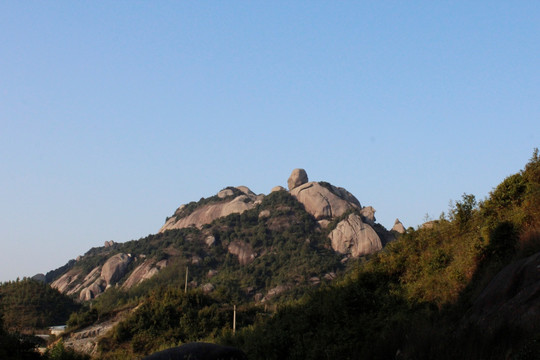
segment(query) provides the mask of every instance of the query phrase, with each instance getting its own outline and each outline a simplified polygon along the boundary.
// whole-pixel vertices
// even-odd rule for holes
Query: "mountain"
[[[364,207],[348,190],[323,182],[308,181],[306,170],[296,168],[288,179],[289,191],[277,185],[268,195],[255,194],[246,186],[226,187],[213,196],[179,206],[156,234],[124,243],[105,242],[104,246],[94,248],[59,268],[39,276],[60,292],[75,299],[83,305],[83,309],[71,314],[68,323],[69,334],[64,343],[86,352],[106,356],[110,349],[122,348],[130,357],[149,352],[167,343],[217,337],[220,332],[230,328],[231,303],[239,306],[238,326],[252,325],[258,316],[266,316],[276,309],[276,305],[287,303],[319,287],[328,285],[356,266],[358,260],[379,251],[399,234],[376,223],[375,210],[370,206]],[[203,328],[184,326],[180,332],[173,332],[156,342],[154,336],[172,327],[160,317],[164,307],[192,308],[196,317],[188,317],[183,313],[168,313],[167,318],[178,322],[208,322]],[[148,328],[153,329],[151,334],[144,335],[145,341],[140,339]]]
[[[471,194],[466,194],[452,206],[448,213],[415,229],[405,227],[397,219],[391,232],[377,224],[372,206],[364,206],[348,191],[325,182],[310,182],[303,169],[295,169],[288,180],[288,190],[276,186],[269,195],[255,195],[246,187],[228,187],[211,197],[180,206],[156,234],[121,244],[110,242],[45,275],[45,279],[62,292],[77,298],[83,308],[70,316],[64,343],[102,359],[136,359],[160,350],[195,341],[213,342],[240,348],[252,359],[320,359],[324,358],[415,359],[536,359],[540,353],[540,272],[540,157],[537,149],[523,170],[507,178],[493,190],[487,198],[479,201]]]
[[[90,249],[84,256],[45,276],[54,288],[81,301],[89,301],[99,296],[112,287],[128,290],[160,274],[153,282],[167,282],[163,278],[179,275],[183,279],[188,270],[189,286],[208,292],[216,291],[235,292],[234,296],[243,301],[268,301],[273,297],[298,287],[312,286],[333,278],[345,269],[348,259],[361,257],[380,251],[385,244],[394,239],[395,235],[376,223],[373,207],[362,207],[357,199],[345,189],[323,182],[310,182],[304,169],[295,169],[289,179],[289,191],[277,186],[269,195],[256,195],[246,186],[228,187],[211,197],[180,206],[166,221],[157,234],[121,244],[108,241],[103,247]]]
[[[406,233],[342,279],[305,296],[299,301],[291,301],[270,317],[234,334],[225,334],[219,341],[242,348],[251,359],[320,359],[324,358],[409,359],[538,359],[540,355],[540,187],[540,157],[536,149],[532,157],[523,170],[507,178],[492,191],[487,199],[477,201],[472,194],[466,194],[438,219],[416,229],[408,229]]]

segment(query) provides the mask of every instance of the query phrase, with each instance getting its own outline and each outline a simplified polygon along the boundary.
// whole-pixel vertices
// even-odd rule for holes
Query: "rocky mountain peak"
[[[399,219],[396,219],[394,224],[391,230],[394,231],[399,232],[397,233],[403,234],[407,231],[406,230],[404,226],[400,221]]]

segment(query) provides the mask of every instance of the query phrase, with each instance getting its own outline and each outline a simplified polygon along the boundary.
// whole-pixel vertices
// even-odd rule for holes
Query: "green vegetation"
[[[112,288],[71,315],[68,321],[70,331],[125,313],[123,320],[99,341],[100,359],[133,359],[158,350],[192,341],[207,341],[234,345],[244,350],[251,359],[434,359],[535,359],[540,352],[540,324],[527,329],[503,322],[484,324],[473,321],[471,315],[478,297],[497,273],[507,265],[540,251],[540,159],[536,150],[524,170],[507,178],[491,192],[487,199],[478,200],[471,194],[465,194],[451,206],[447,214],[416,229],[410,228],[396,240],[389,242],[381,252],[370,257],[344,263],[330,248],[328,234],[340,219],[335,219],[322,231],[299,202],[286,191],[272,192],[254,209],[219,219],[201,229],[191,228],[173,230],[106,248],[93,248],[76,263],[67,263],[65,268],[80,271],[83,276],[117,252],[130,253],[135,260],[129,266],[133,269],[148,259],[167,260],[169,265],[152,278],[128,290]],[[228,246],[236,241],[249,246],[257,256],[245,265],[240,265],[237,257],[229,253]],[[189,212],[206,203],[222,200],[209,197],[189,206]],[[237,332],[232,333],[232,308],[237,305]],[[200,286],[210,282],[215,290],[204,294]],[[184,293],[184,280],[189,266],[189,290]],[[374,226],[382,239],[387,232],[380,226]],[[211,236],[215,239],[214,245],[207,245],[204,240]],[[273,289],[284,290],[273,297],[267,295]],[[338,277],[332,282],[325,279],[330,273]],[[60,342],[56,351],[68,354]],[[264,209],[267,216],[259,216]]]
[[[185,294],[181,289],[169,287],[152,292],[138,307],[135,311],[117,326],[109,336],[101,340],[100,347],[106,353],[113,350],[117,352],[121,349],[131,356],[135,354],[146,354],[159,349],[161,347],[171,347],[182,343],[206,339],[211,339],[226,329],[230,329],[232,317],[232,310],[230,306],[220,304],[214,299],[199,292],[189,292]]]
[[[539,353],[540,325],[531,331],[507,324],[494,324],[489,330],[468,320],[469,311],[479,293],[498,271],[508,264],[540,250],[540,160],[536,150],[525,170],[508,178],[490,194],[489,198],[477,204],[475,196],[465,194],[453,207],[448,218],[443,217],[426,228],[411,229],[397,241],[391,243],[381,252],[349,274],[344,280],[308,295],[283,307],[273,316],[241,330],[236,336],[223,336],[220,341],[243,348],[252,359],[286,359],[357,358],[380,359],[396,358],[405,359],[536,359]]]
[[[7,328],[11,330],[23,331],[29,329],[43,328],[49,326],[64,324],[72,312],[77,310],[80,307],[69,297],[62,294],[48,285],[28,278],[21,280],[6,282],[0,285],[0,310],[4,315],[4,323]]]

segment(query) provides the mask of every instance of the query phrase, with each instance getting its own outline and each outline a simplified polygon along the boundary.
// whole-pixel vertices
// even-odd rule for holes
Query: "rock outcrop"
[[[71,269],[54,281],[52,282],[51,287],[56,289],[62,293],[67,293],[76,283],[82,271],[81,269]]]
[[[215,287],[214,285],[210,283],[207,283],[203,285],[202,284],[201,288],[204,293],[209,293],[213,291],[214,291]]]
[[[266,296],[260,301],[264,302],[267,301],[275,297],[276,296],[281,294],[291,289],[291,286],[289,285],[279,285],[273,288],[268,291]]]
[[[67,293],[69,295],[79,293],[79,299],[82,301],[87,301],[95,298],[104,292],[109,287],[125,276],[132,258],[129,254],[125,254],[119,253],[109,258],[103,266],[99,266],[95,268],[89,273],[85,277],[82,282],[71,288]]]
[[[364,219],[366,223],[367,223],[373,226],[374,225],[376,220],[375,215],[376,210],[371,206],[368,206],[361,209],[360,213]]]
[[[216,238],[212,235],[208,235],[205,239],[205,244],[209,247],[211,247],[215,245],[216,243]]]
[[[140,283],[145,280],[149,279],[158,273],[159,271],[167,266],[167,260],[162,260],[156,263],[155,259],[147,259],[143,263],[136,267],[122,286],[123,289],[128,289]]]
[[[358,257],[376,252],[382,249],[382,244],[380,238],[370,225],[364,223],[359,215],[355,214],[351,214],[345,219],[338,223],[336,227],[329,235],[332,247],[337,252],[343,254],[349,254],[353,257]]]
[[[256,255],[251,246],[246,243],[241,241],[235,240],[229,244],[228,249],[229,253],[237,256],[239,261],[241,265],[246,265],[250,263],[254,260]]]
[[[95,298],[102,293],[105,289],[105,282],[103,279],[99,279],[91,285],[88,287],[80,291],[79,298],[82,301],[88,301]]]
[[[295,188],[290,192],[297,200],[303,204],[307,212],[314,216],[318,220],[326,219],[340,216],[350,209],[355,208],[360,208],[360,203],[354,196],[344,189],[336,187],[326,183],[324,186],[317,182],[309,182]]]
[[[392,231],[394,231],[398,233],[403,234],[407,231],[406,230],[404,226],[399,220],[400,219],[396,219],[394,224],[391,230]]]
[[[287,183],[288,185],[289,191],[293,190],[295,188],[308,182],[308,177],[306,171],[303,169],[294,169],[291,174],[289,178]]]
[[[286,191],[286,189],[284,187],[280,186],[276,186],[271,189],[271,193],[281,191]]]
[[[97,266],[91,271],[85,277],[82,282],[78,284],[72,288],[67,292],[67,295],[71,295],[79,293],[86,288],[92,287],[92,290],[89,294],[93,294],[93,297],[95,297],[101,293],[104,289],[106,285],[102,278],[100,276],[101,270],[101,266]],[[101,291],[98,291],[96,287],[91,286],[96,282]]]
[[[222,199],[231,196],[235,195],[233,191],[234,190],[226,188],[228,189],[224,189],[219,192],[218,192],[217,196]]]
[[[107,286],[115,283],[125,275],[128,266],[132,259],[130,255],[121,253],[113,256],[106,261],[102,268],[101,272],[101,276],[104,280]]]
[[[225,189],[219,192],[217,197],[224,200],[200,206],[195,209],[190,213],[185,216],[181,216],[185,206],[185,204],[178,208],[173,217],[169,218],[159,231],[162,232],[166,230],[184,228],[194,226],[200,228],[204,225],[208,224],[217,219],[235,213],[240,213],[253,208],[262,201],[263,195],[256,196],[249,188],[243,186],[236,187],[242,194],[230,200],[225,200],[229,197],[235,193],[230,189]]]
[[[534,329],[540,321],[540,252],[515,262],[503,268],[492,280],[473,304],[471,320],[487,328],[493,328],[497,325],[505,324],[519,327],[525,329]]]

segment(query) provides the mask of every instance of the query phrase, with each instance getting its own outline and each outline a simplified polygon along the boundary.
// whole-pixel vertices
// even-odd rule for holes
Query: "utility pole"
[[[185,293],[187,293],[188,281],[188,274],[189,268],[190,267],[186,266],[186,271],[185,286]]]
[[[234,305],[233,308],[233,334],[235,333],[236,329],[236,305]]]

